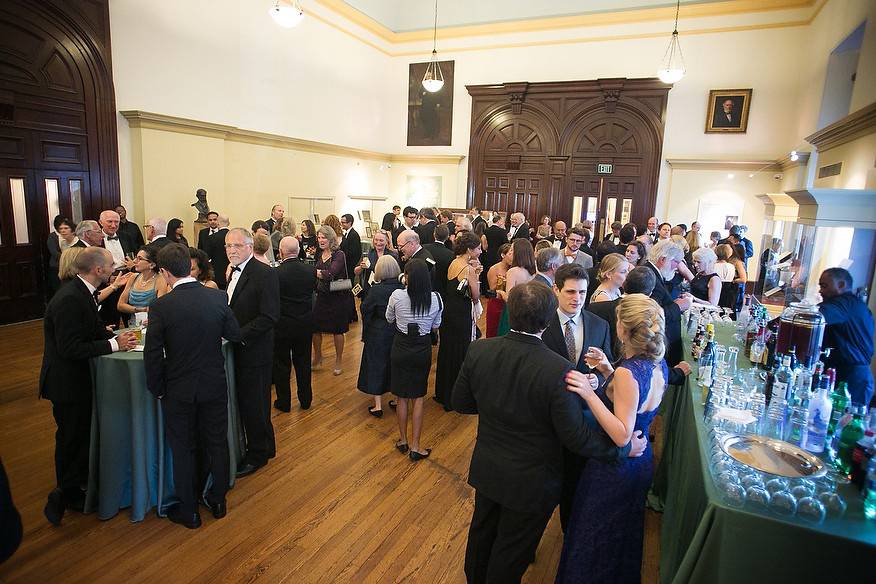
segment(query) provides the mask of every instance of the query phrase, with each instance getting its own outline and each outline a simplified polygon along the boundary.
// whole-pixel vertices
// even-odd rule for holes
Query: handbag
[[[345,275],[345,279],[333,280],[329,282],[329,292],[337,292],[351,290],[353,286],[347,270],[346,260],[344,261]]]

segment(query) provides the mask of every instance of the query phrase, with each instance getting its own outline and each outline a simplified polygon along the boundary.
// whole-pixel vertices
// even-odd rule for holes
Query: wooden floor
[[[383,419],[375,419],[365,411],[371,400],[355,389],[361,346],[359,325],[354,325],[348,335],[342,376],[332,377],[330,367],[314,373],[314,401],[311,410],[273,414],[279,455],[255,475],[242,479],[228,495],[228,516],[218,521],[203,512],[204,527],[193,532],[150,513],[142,523],[132,524],[125,510],[110,521],[68,512],[61,527],[52,527],[41,514],[47,493],[54,486],[53,453],[54,424],[49,402],[36,400],[42,345],[41,321],[0,328],[0,454],[10,478],[14,500],[24,520],[25,539],[16,554],[0,567],[0,582],[244,582],[464,582],[463,563],[467,531],[473,506],[473,490],[465,483],[476,431],[477,417],[444,412],[434,401],[426,399],[423,446],[434,448],[431,458],[414,464],[394,450],[396,419],[389,409]],[[523,580],[530,583],[553,582],[562,545],[558,518],[555,513],[543,537],[536,559]],[[643,582],[657,582],[659,516],[649,511],[646,516]],[[327,336],[324,351],[329,364],[334,354]]]

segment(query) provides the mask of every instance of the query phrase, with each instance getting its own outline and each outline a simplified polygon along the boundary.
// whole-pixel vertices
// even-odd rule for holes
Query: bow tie
[[[209,234],[212,235],[218,232],[218,228],[214,229],[215,228],[211,228]]]
[[[113,236],[107,235],[106,238],[108,240],[117,240],[120,238],[116,235],[111,235]]]
[[[241,272],[241,267],[239,266],[233,266],[232,269],[232,274],[235,272]]]

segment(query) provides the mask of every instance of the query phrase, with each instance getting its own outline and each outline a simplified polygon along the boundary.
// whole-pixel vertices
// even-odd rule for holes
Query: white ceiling
[[[585,14],[626,11],[648,8],[659,8],[676,5],[672,0],[530,0],[438,0],[438,24],[439,28]],[[343,0],[347,4],[395,32],[403,32],[433,28],[435,4],[434,0]],[[682,15],[684,4],[706,4],[723,0],[682,0]]]

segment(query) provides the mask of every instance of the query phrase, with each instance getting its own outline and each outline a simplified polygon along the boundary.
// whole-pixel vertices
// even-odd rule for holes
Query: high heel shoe
[[[372,406],[369,406],[368,409],[369,414],[373,416],[378,418],[382,418],[383,414],[383,413],[382,409],[377,409]]]
[[[342,369],[338,368],[333,370],[333,375],[336,376],[340,376],[342,373]]]
[[[395,442],[395,446],[403,455],[408,453],[409,449],[409,447],[407,443]]]
[[[425,454],[414,450],[410,450],[409,455],[410,459],[415,462],[429,457],[431,453],[431,449],[425,449]]]

